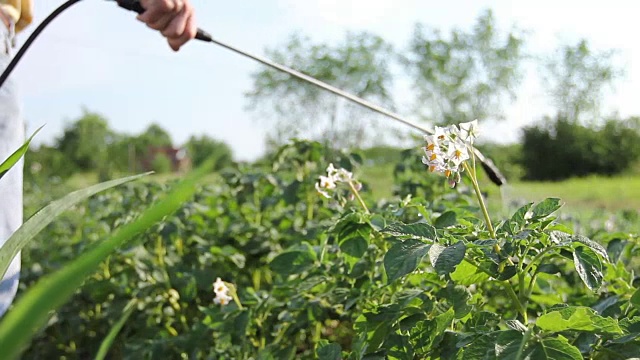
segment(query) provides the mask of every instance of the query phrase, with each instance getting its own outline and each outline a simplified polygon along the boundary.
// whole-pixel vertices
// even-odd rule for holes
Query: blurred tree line
[[[552,112],[534,120],[534,125],[522,128],[520,144],[479,144],[510,179],[555,180],[591,174],[617,174],[629,170],[640,160],[640,136],[637,118],[622,119],[615,115],[602,115],[601,103],[607,89],[615,89],[615,83],[624,73],[614,65],[614,51],[593,51],[585,39],[573,44],[562,44],[551,54],[531,54],[526,51],[527,33],[514,27],[505,32],[499,30],[492,10],[486,10],[480,14],[469,30],[454,29],[447,34],[418,22],[404,49],[397,49],[380,36],[367,32],[347,33],[343,42],[337,44],[315,43],[306,36],[294,34],[280,46],[266,49],[266,55],[273,60],[396,112],[398,100],[408,105],[415,119],[430,127],[478,119],[482,123],[489,121],[512,121],[505,116],[503,106],[516,100],[526,64],[533,65],[544,87]],[[414,131],[409,132],[382,125],[381,116],[286,74],[269,68],[262,67],[254,73],[252,89],[246,93],[248,108],[269,123],[268,148],[273,149],[295,137],[311,138],[337,148],[379,148],[386,145],[383,140],[416,139]],[[409,79],[410,98],[393,98],[397,74]]]
[[[216,157],[216,171],[233,163],[232,149],[225,143],[205,135],[193,136],[182,146],[175,145],[170,134],[158,124],[152,123],[142,133],[135,135],[119,133],[110,128],[107,118],[83,108],[82,114],[66,126],[62,135],[55,139],[52,145],[42,145],[30,148],[25,157],[25,177],[30,180],[58,178],[63,179],[80,172],[96,172],[100,180],[110,179],[116,174],[132,174],[151,170],[157,173],[165,173],[177,170],[172,162],[172,157],[183,158],[190,167],[197,167],[212,155]]]

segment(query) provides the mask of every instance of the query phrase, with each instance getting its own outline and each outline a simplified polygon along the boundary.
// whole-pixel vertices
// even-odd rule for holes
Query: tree
[[[83,171],[94,170],[98,169],[105,164],[107,157],[107,151],[109,144],[113,142],[114,133],[109,129],[107,120],[100,114],[83,109],[82,115],[75,121],[66,127],[62,136],[56,140],[56,146],[64,155],[69,162],[69,166],[73,166]]]
[[[612,60],[615,53],[610,51],[595,52],[589,49],[589,43],[583,39],[573,46],[565,45],[556,50],[555,54],[543,60],[544,69],[543,76],[544,84],[553,104],[556,108],[558,115],[568,121],[577,123],[583,120],[593,120],[598,118],[600,114],[600,106],[604,90],[608,87],[613,88],[613,82],[624,73],[613,65]]]
[[[185,146],[191,158],[192,163],[194,167],[200,166],[202,164],[211,157],[216,157],[216,162],[215,169],[218,170],[223,168],[233,162],[233,153],[230,147],[224,142],[216,140],[205,135],[199,137],[191,136]]]
[[[515,88],[521,80],[520,68],[523,58],[523,36],[513,31],[502,37],[496,29],[493,11],[487,10],[478,19],[472,31],[468,33],[453,29],[449,39],[444,38],[437,29],[426,30],[422,24],[416,24],[414,33],[409,46],[409,55],[402,57],[402,61],[413,79],[416,92],[416,112],[425,120],[442,125],[477,119],[485,119],[504,120],[502,104],[507,97],[514,101],[516,97]]]
[[[259,111],[268,119],[273,120],[268,139],[270,145],[277,146],[294,137],[304,136],[338,147],[361,146],[375,134],[376,122],[364,118],[375,118],[377,115],[317,87],[278,71],[269,68],[253,73],[253,89],[246,94],[250,110]],[[393,79],[389,67],[389,60],[392,49],[381,37],[365,32],[361,33],[347,33],[345,40],[340,44],[332,46],[325,43],[315,44],[307,37],[293,34],[285,45],[275,49],[267,49],[267,56],[273,60],[363,98],[389,107],[393,105],[389,90]]]
[[[139,136],[137,136],[135,141],[138,151],[146,152],[149,147],[162,147],[166,146],[170,147],[174,145],[171,137],[169,133],[159,125],[155,123],[151,123]]]

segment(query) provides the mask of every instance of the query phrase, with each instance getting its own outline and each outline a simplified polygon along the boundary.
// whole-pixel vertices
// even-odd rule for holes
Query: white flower
[[[467,149],[466,144],[461,141],[452,142],[448,148],[447,154],[447,158],[453,163],[454,163],[456,168],[464,161],[469,159],[469,154]]]
[[[214,283],[213,285],[214,291],[217,294],[227,294],[229,290],[225,283],[218,277]]]
[[[429,171],[443,173],[447,178],[451,186],[455,186],[456,183],[460,182],[460,173],[465,169],[461,167],[462,163],[470,158],[468,147],[472,146],[473,140],[478,136],[478,125],[477,120],[460,124],[459,126],[453,125],[446,127],[435,127],[434,134],[425,136],[426,146],[422,148],[425,154],[422,158],[422,162],[429,167]]]
[[[320,176],[315,185],[316,190],[322,195],[327,198],[331,198],[332,196],[328,190],[333,190],[337,188],[339,183],[351,183],[358,191],[362,186],[360,183],[353,179],[353,174],[345,169],[341,168],[336,169],[332,162],[330,163],[326,170],[327,172],[327,176]]]
[[[452,131],[456,131],[457,130],[453,127],[440,127],[436,126],[435,131],[433,136],[436,138],[438,143],[446,146],[451,137]]]
[[[470,122],[462,123],[459,124],[460,132],[460,138],[464,141],[471,145],[478,135],[479,134],[478,123],[477,119]]]
[[[217,304],[221,305],[225,305],[229,304],[232,299],[233,301],[233,298],[227,295],[223,294],[217,294],[216,298],[214,298],[214,303]]]
[[[229,289],[225,283],[218,277],[214,283],[213,288],[216,295],[214,299],[215,304],[223,305],[227,305],[233,298],[229,294]]]
[[[320,176],[319,188],[320,187],[324,189],[333,189],[337,186],[334,178],[330,177],[322,176]]]

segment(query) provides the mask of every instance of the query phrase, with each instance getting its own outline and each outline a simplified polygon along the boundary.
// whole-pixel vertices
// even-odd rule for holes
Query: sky
[[[62,134],[64,127],[82,114],[83,107],[107,118],[112,129],[122,133],[137,134],[154,122],[168,131],[176,144],[182,144],[192,135],[205,134],[230,144],[237,160],[253,160],[263,153],[268,124],[246,109],[245,92],[251,90],[251,73],[262,69],[262,65],[215,45],[193,41],[175,54],[160,35],[135,19],[135,14],[117,7],[112,0],[84,0],[67,10],[49,25],[30,48],[12,75],[18,84],[28,134],[45,124],[34,143],[49,143]],[[565,0],[561,1],[461,0],[440,1],[422,0],[344,0],[306,1],[292,0],[240,1],[192,0],[199,26],[217,39],[263,57],[265,48],[281,45],[292,32],[300,32],[319,42],[337,43],[343,39],[346,31],[367,31],[380,35],[399,49],[405,48],[416,22],[448,32],[452,28],[469,29],[484,9],[492,9],[500,29],[505,31],[514,26],[529,32],[526,50],[533,54],[548,54],[561,44],[572,44],[585,37],[596,50],[617,49],[619,64],[625,68],[625,77],[618,82],[614,93],[606,98],[606,111],[616,110],[623,116],[640,114],[640,43],[635,36],[639,31],[640,2],[635,0],[583,1]],[[508,122],[494,123],[480,121],[484,140],[512,142],[519,140],[520,127],[533,123],[551,111],[535,73],[529,67],[524,81],[518,90],[518,101],[505,107]],[[34,24],[18,36],[18,45],[22,45],[35,27],[64,1],[36,0]],[[408,104],[399,103],[399,113],[411,119]],[[406,89],[397,88],[395,98],[405,98]]]

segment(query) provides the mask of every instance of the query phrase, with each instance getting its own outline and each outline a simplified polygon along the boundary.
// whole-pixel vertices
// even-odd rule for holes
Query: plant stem
[[[508,285],[504,287],[506,288],[508,294],[516,305],[518,311],[522,316],[525,323],[529,322],[528,321],[526,309],[523,306],[518,298],[518,297],[510,283],[511,282],[506,282],[506,285]]]
[[[371,214],[370,213],[368,208],[359,194],[358,190],[355,187],[352,182],[353,181],[348,181],[348,184],[351,190],[355,197],[363,208],[367,214]]]
[[[480,189],[476,178],[476,174],[472,170],[466,162],[464,162],[463,165],[469,176],[472,182],[476,196],[478,200],[480,206],[488,229],[492,238],[497,239],[492,223],[490,218]]]
[[[491,238],[498,240],[494,229],[479,186],[477,180],[475,171],[470,168],[467,162],[463,162],[463,165],[468,174],[470,179],[471,179],[476,196],[484,217],[486,225],[489,231]],[[498,254],[502,251],[500,246],[497,242],[494,246],[494,249]],[[507,257],[507,260],[510,265],[514,265],[510,258]]]
[[[524,273],[528,273],[532,266],[543,256],[548,252],[554,249],[554,247],[548,247],[544,249],[534,257],[527,267],[525,268]]]
[[[517,352],[515,358],[517,359],[521,359],[523,354],[523,352],[531,336],[533,328],[533,326],[525,323],[526,326],[527,324],[527,329],[524,334]]]

